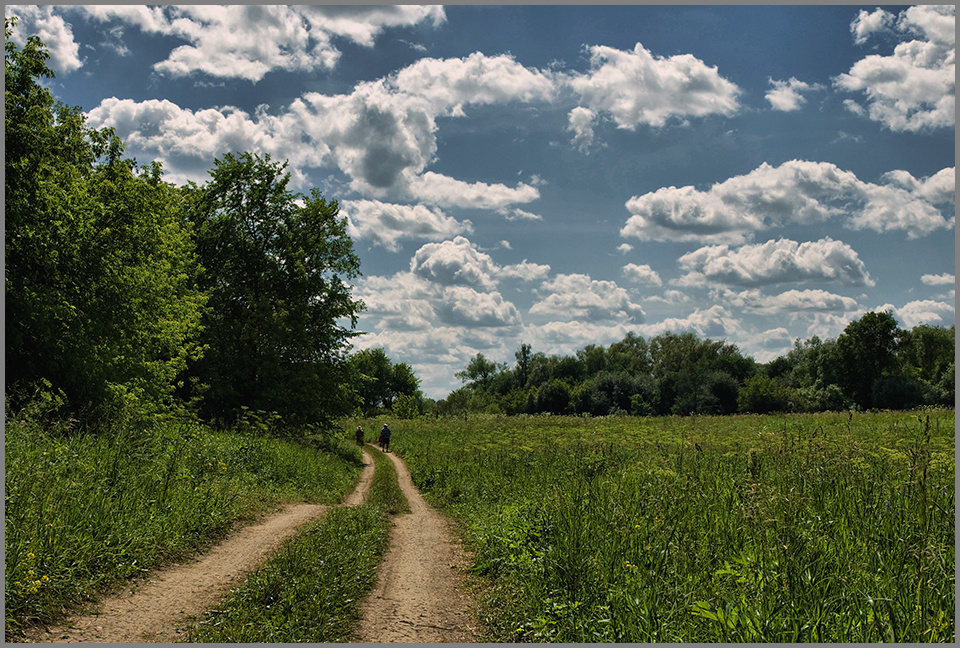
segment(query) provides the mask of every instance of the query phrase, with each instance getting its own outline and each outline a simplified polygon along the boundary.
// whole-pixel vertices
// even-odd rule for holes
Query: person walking
[[[390,443],[391,431],[386,423],[381,430],[381,447],[384,452],[389,452],[389,445]]]
[[[358,425],[355,433],[356,437],[356,441],[357,445],[362,447],[364,444],[364,433],[362,427]]]

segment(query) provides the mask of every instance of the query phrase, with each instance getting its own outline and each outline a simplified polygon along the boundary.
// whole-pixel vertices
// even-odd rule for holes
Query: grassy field
[[[390,460],[377,450],[371,449],[376,467],[367,502],[363,506],[333,509],[327,516],[287,542],[278,554],[254,574],[217,609],[206,616],[190,635],[192,642],[235,642],[258,643],[294,642],[347,642],[357,622],[358,603],[374,584],[376,575],[375,568],[385,550],[390,527],[389,515],[410,510],[397,482],[396,472]]]
[[[393,449],[404,458],[420,491],[460,521],[477,558],[474,569],[484,583],[489,639],[501,641],[870,642],[953,641],[955,568],[954,411],[924,413],[886,413],[670,418],[610,418],[531,417],[390,421]],[[384,420],[364,422],[366,428],[377,431]],[[358,421],[345,421],[344,429],[353,430]]]
[[[10,419],[5,429],[5,592],[7,636],[31,620],[49,620],[121,579],[139,575],[163,562],[186,555],[222,536],[231,524],[287,499],[333,504],[354,486],[361,464],[358,450],[346,444],[336,444],[333,451],[324,451],[274,439],[213,432],[195,425],[161,424],[146,430],[125,429],[113,434],[71,434]]]

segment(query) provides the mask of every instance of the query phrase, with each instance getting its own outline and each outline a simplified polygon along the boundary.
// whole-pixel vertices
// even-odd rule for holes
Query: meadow
[[[391,420],[392,448],[406,461],[416,485],[426,497],[456,519],[474,554],[488,640],[552,642],[946,642],[955,638],[955,566],[954,411],[839,413],[810,415],[636,418],[516,417]],[[363,421],[367,430],[377,430],[386,419]],[[342,423],[350,431],[359,421]]]
[[[190,555],[222,537],[235,521],[251,517],[281,502],[294,500],[333,504],[354,486],[361,466],[358,448],[336,442],[326,449],[250,433],[216,432],[195,423],[163,421],[147,426],[124,425],[96,434],[69,430],[69,422],[40,423],[28,418],[8,417],[5,430],[5,630],[8,638],[27,622],[52,620],[122,580],[142,575],[160,564]]]

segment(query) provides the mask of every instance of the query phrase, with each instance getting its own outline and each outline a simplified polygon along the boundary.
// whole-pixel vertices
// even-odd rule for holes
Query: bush
[[[789,410],[791,403],[791,390],[777,380],[762,373],[757,373],[746,381],[740,390],[737,399],[740,412],[764,414],[771,412]]]

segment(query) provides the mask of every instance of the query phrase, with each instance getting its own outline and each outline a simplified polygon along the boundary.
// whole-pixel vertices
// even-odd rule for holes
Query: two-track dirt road
[[[361,642],[433,643],[438,642],[468,642],[476,640],[468,599],[463,589],[462,578],[466,562],[464,552],[452,538],[446,521],[425,502],[413,484],[406,466],[393,453],[387,453],[396,468],[400,486],[410,505],[411,513],[396,517],[388,549],[380,566],[377,585],[361,606],[361,625],[355,641]]]
[[[127,587],[125,592],[100,600],[96,613],[74,616],[58,627],[29,629],[26,641],[50,643],[59,642],[131,643],[182,641],[186,636],[189,619],[214,607],[245,575],[259,566],[304,524],[322,516],[330,508],[322,505],[297,504],[285,508],[257,523],[237,529],[213,549],[194,560],[158,570],[143,581]],[[373,461],[365,451],[363,458],[365,464],[357,487],[342,503],[348,506],[364,502],[373,474]]]

